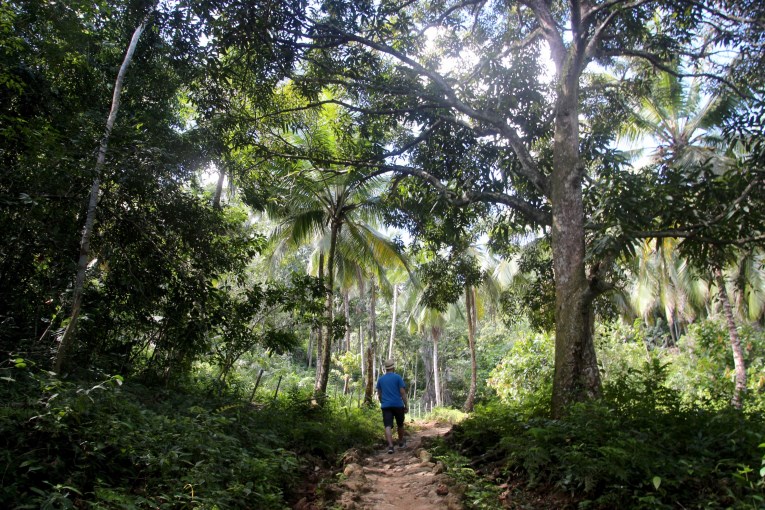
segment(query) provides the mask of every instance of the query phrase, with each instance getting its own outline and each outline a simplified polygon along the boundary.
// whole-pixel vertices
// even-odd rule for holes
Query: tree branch
[[[341,38],[349,42],[354,42],[388,55],[392,57],[433,82],[444,96],[441,100],[444,105],[466,115],[474,120],[491,125],[506,139],[515,153],[521,165],[520,171],[542,195],[549,196],[549,183],[547,178],[539,169],[536,163],[516,131],[502,119],[484,111],[476,110],[460,100],[454,90],[442,76],[399,51],[385,44],[374,41],[352,34],[344,32],[336,27],[324,26],[325,29],[335,34],[335,37]],[[322,36],[313,36],[319,38]]]
[[[648,52],[637,50],[628,50],[624,50],[604,52],[603,55],[614,57],[623,56],[630,57],[641,58],[649,62],[656,68],[680,78],[708,78],[720,82],[728,87],[740,97],[746,99],[750,99],[751,95],[744,92],[727,78],[711,73],[691,73],[681,72],[669,65],[665,63],[656,55]]]
[[[551,55],[556,65],[556,69],[558,74],[562,72],[564,60],[567,52],[565,44],[559,28],[553,17],[548,4],[542,0],[523,0],[522,3],[531,9],[534,13],[545,35],[545,38],[550,46]]]
[[[392,172],[402,175],[407,175],[418,178],[431,185],[439,192],[453,205],[459,207],[465,207],[475,203],[486,203],[504,205],[513,209],[524,215],[530,220],[540,225],[551,225],[551,217],[548,213],[537,208],[522,199],[505,193],[470,191],[463,192],[461,195],[448,188],[439,178],[421,169],[399,165],[380,165],[378,174]]]

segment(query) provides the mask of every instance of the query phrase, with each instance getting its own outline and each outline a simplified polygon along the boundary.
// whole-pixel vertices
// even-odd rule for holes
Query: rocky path
[[[333,501],[329,506],[350,510],[461,510],[461,488],[444,473],[444,466],[439,462],[434,462],[429,452],[423,446],[423,439],[445,434],[451,426],[431,423],[422,425],[421,430],[411,433],[404,448],[396,448],[394,454],[388,454],[386,449],[381,449],[370,455],[363,455],[353,449],[345,455],[343,477],[326,490]]]

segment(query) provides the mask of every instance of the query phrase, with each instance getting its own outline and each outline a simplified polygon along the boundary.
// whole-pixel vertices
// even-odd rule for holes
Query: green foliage
[[[213,398],[194,392],[143,387],[114,375],[97,384],[61,381],[47,372],[39,372],[13,360],[13,366],[3,369],[1,393],[5,405],[0,419],[0,441],[5,474],[0,502],[4,508],[220,508],[286,508],[289,495],[300,479],[306,453],[330,460],[352,445],[369,443],[378,436],[378,415],[367,410],[342,408],[330,402],[320,407],[311,404],[309,392],[290,391],[259,409],[232,397]]]
[[[459,423],[467,418],[467,414],[460,410],[446,407],[435,407],[428,413],[423,416],[421,420],[428,421],[433,421],[454,424]]]
[[[464,292],[467,285],[475,286],[479,284],[484,276],[477,264],[477,260],[470,254],[452,254],[447,257],[436,255],[420,266],[422,278],[427,284],[423,291],[421,300],[425,306],[443,313],[449,305],[456,303]]]
[[[696,405],[711,407],[726,407],[730,402],[734,388],[733,358],[727,329],[721,321],[707,320],[690,326],[688,334],[680,339],[678,352],[672,355],[673,363],[668,382],[683,393],[685,400]],[[743,349],[747,368],[747,392],[744,398],[744,404],[747,410],[762,412],[765,408],[765,332],[751,326],[739,327],[739,334]]]
[[[727,327],[721,320],[708,319],[689,325],[687,334],[681,337],[675,348],[661,348],[668,333],[655,326],[647,326],[638,321],[629,326],[619,322],[597,324],[595,340],[602,374],[605,381],[619,381],[641,371],[645,361],[665,365],[666,384],[677,392],[684,404],[710,409],[721,409],[729,406],[734,389],[734,364]],[[765,406],[765,334],[756,326],[744,325],[738,328],[747,368],[747,391],[743,402],[748,411],[762,411]]]
[[[527,403],[533,407],[538,406],[545,406],[549,401],[552,388],[552,378],[554,367],[554,342],[550,334],[526,332],[514,339],[513,346],[491,373],[487,384],[495,390],[503,402],[517,404]]]
[[[502,508],[498,500],[501,490],[497,485],[481,476],[480,472],[471,467],[471,459],[450,448],[443,440],[439,439],[428,450],[433,454],[433,458],[443,462],[447,469],[450,477],[464,487],[465,491],[463,499],[466,508],[479,510]]]
[[[649,346],[653,345],[650,338],[646,338],[650,332],[647,328],[643,327],[639,324],[627,325],[619,321],[597,323],[595,327],[595,342],[599,365],[603,379],[609,381],[616,381],[633,371],[641,368],[646,361],[660,355],[658,351],[649,351]]]
[[[729,406],[733,387],[730,347],[725,326],[713,321],[702,321],[673,349],[663,349],[648,336],[652,333],[638,322],[630,326],[618,322],[597,324],[595,340],[604,382],[604,399],[575,406],[562,420],[549,420],[545,386],[550,384],[552,369],[544,370],[545,362],[551,359],[552,341],[541,336],[520,336],[492,374],[490,382],[504,404],[490,403],[479,407],[471,417],[456,428],[451,448],[470,459],[469,465],[483,475],[479,485],[491,481],[496,485],[506,483],[514,492],[508,496],[517,502],[536,492],[533,498],[570,497],[586,508],[670,508],[677,502],[688,508],[760,508],[765,499],[761,444],[765,434],[761,409],[762,332],[748,327],[739,328],[750,371],[745,413],[736,411]],[[486,501],[475,504],[475,508],[491,507]]]
[[[551,244],[548,238],[544,238],[535,242],[529,243],[521,248],[518,263],[519,276],[507,290],[503,291],[501,298],[503,317],[507,323],[516,324],[521,320],[527,319],[531,326],[540,331],[548,331],[554,328],[554,308],[555,298]]]
[[[759,508],[765,500],[765,489],[758,475],[762,453],[758,449],[765,435],[762,415],[737,412],[729,407],[715,411],[681,405],[681,395],[665,385],[666,366],[656,362],[607,387],[603,400],[575,405],[567,416],[560,420],[550,420],[518,404],[483,406],[469,419],[461,423],[454,431],[450,446],[473,460],[484,473],[500,470],[502,479],[526,484],[528,490],[548,494],[552,492],[567,493],[588,508],[672,508],[679,504],[686,508]]]

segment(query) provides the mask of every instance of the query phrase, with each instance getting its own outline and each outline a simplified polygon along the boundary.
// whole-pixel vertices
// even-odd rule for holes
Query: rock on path
[[[334,495],[334,505],[346,510],[461,510],[462,488],[446,474],[443,464],[433,461],[429,452],[422,448],[422,438],[446,434],[451,427],[439,424],[426,424],[423,429],[416,432],[409,436],[407,446],[395,449],[395,453],[389,455],[386,449],[380,450],[373,455],[362,458],[357,452],[351,451],[345,457],[344,479],[333,486],[330,492]]]

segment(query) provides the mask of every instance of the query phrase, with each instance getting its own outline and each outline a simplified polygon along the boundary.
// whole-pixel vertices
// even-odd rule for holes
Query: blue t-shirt
[[[406,388],[405,382],[401,376],[394,372],[389,372],[380,377],[377,382],[376,387],[380,395],[381,404],[381,408],[400,408],[404,407],[404,403],[400,393],[400,388]]]

